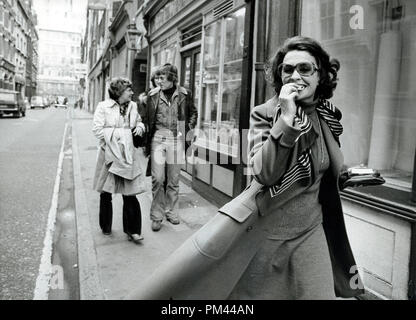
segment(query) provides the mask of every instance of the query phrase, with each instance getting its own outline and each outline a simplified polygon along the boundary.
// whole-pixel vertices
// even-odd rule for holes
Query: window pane
[[[342,15],[341,10],[349,12],[349,8],[340,5],[342,1],[338,0],[335,6],[335,16],[328,26],[325,19],[316,18],[311,22],[311,13],[303,8],[301,34],[312,37],[320,41],[332,57],[340,60],[341,68],[338,74],[339,83],[331,101],[343,111],[342,123],[344,127],[344,134],[340,137],[346,166],[354,166],[363,164],[381,171],[387,181],[386,185],[410,191],[416,144],[416,110],[415,106],[416,92],[416,40],[416,3],[411,0],[401,1],[403,16],[393,20],[390,14],[382,15],[384,2],[355,1],[363,7],[365,26],[364,30],[350,30],[349,21],[353,14]],[[304,8],[314,6],[322,9],[327,1],[315,0],[303,0]],[[325,41],[330,33],[333,32],[333,40]],[[392,2],[386,10],[392,12]],[[323,30],[321,35],[315,30]],[[345,39],[346,34],[352,35]]]
[[[224,73],[222,79],[222,99],[221,122],[218,128],[219,132],[219,142],[223,145],[227,145],[227,153],[237,156],[238,146],[233,139],[235,132],[239,127],[240,105],[241,84],[242,70],[242,61],[244,41],[244,27],[245,7],[225,18],[226,26],[226,31],[224,61]]]
[[[200,53],[199,53],[195,55],[195,69],[194,86],[194,90],[195,92],[193,93],[194,99],[194,103],[195,107],[198,107],[198,103],[200,91],[200,61],[201,57]]]
[[[185,68],[184,69],[185,74],[184,75],[183,86],[189,89],[192,87],[190,87],[191,85],[190,81],[191,77],[191,58],[190,56],[185,58],[184,63]]]
[[[214,22],[216,23],[211,24],[205,28],[204,45],[204,58],[202,81],[202,97],[200,129],[202,130],[200,138],[210,140],[215,143],[216,141],[217,120],[218,98],[219,70],[221,35],[221,21]]]

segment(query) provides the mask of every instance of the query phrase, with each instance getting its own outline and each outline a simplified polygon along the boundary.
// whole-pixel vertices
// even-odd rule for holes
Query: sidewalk
[[[179,215],[182,223],[178,225],[173,225],[168,222],[164,221],[160,232],[153,232],[150,227],[151,177],[146,178],[147,192],[138,196],[142,212],[142,233],[144,237],[143,243],[138,245],[128,241],[122,230],[122,200],[121,195],[113,195],[113,230],[111,236],[104,236],[100,229],[98,221],[99,195],[92,187],[97,151],[97,140],[91,132],[93,115],[83,110],[75,109],[72,114],[72,139],[75,192],[75,199],[77,215],[78,246],[81,299],[121,299],[142,283],[152,271],[189,237],[211,218],[216,214],[218,208],[203,198],[188,186],[180,181]]]

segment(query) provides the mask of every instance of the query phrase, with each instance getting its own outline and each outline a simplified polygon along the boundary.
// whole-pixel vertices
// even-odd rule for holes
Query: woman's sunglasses
[[[281,77],[284,78],[292,75],[295,70],[297,71],[299,75],[304,76],[312,76],[315,72],[320,70],[312,63],[307,62],[303,62],[295,65],[287,64],[283,63],[278,66],[278,71]]]

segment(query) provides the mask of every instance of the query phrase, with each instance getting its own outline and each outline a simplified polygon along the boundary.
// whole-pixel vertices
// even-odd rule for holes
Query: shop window
[[[205,28],[204,52],[203,57],[204,61],[203,64],[202,89],[202,104],[200,112],[200,128],[206,140],[216,142],[216,136],[217,114],[218,107],[219,70],[221,39],[221,31],[222,21],[218,20]]]
[[[240,107],[241,81],[243,54],[245,8],[242,8],[204,27],[203,57],[200,117],[198,139],[197,143],[206,148],[234,157],[238,157],[238,138]]]
[[[165,23],[168,21],[175,15],[191,2],[192,1],[184,0],[171,0],[166,3],[164,7],[160,9],[157,15],[151,19],[150,26],[151,32],[153,32],[158,29]]]
[[[4,57],[4,49],[5,51],[4,47],[5,47],[4,41],[5,41],[3,37],[0,37],[0,56]]]
[[[183,30],[182,29],[181,40],[181,46],[183,47],[194,42],[201,40],[202,36],[202,21],[200,21],[196,24],[193,24],[193,25]]]
[[[9,17],[9,13],[6,9],[4,12],[4,25],[5,29],[9,29],[10,18]]]
[[[325,11],[323,16],[328,16],[328,1],[320,0],[304,0],[302,3],[301,34],[315,38],[323,44],[331,56],[340,60],[341,68],[338,74],[339,82],[332,101],[343,113],[342,123],[344,127],[344,134],[340,137],[346,166],[364,165],[381,171],[386,180],[385,186],[410,192],[412,187],[412,177],[414,168],[416,141],[416,110],[415,106],[416,96],[416,49],[416,2],[411,0],[397,1],[348,1],[348,5],[356,4],[362,6],[364,14],[364,28],[360,30],[347,30],[347,23],[353,16],[344,0],[332,1],[336,15],[334,21],[334,38],[328,40],[328,33],[320,33],[320,30],[327,30],[326,21],[321,19],[322,15],[314,15],[316,8]],[[314,22],[312,16],[317,17]]]
[[[356,4],[357,0],[343,0],[345,1],[341,1],[340,5],[341,5],[340,11],[341,21],[341,36],[345,37],[354,34],[354,31],[350,26],[351,15],[350,10],[351,7]]]
[[[152,69],[158,66],[160,66],[166,63],[170,63],[174,65],[175,65],[176,53],[175,44],[172,44],[168,46],[163,46],[163,48],[156,50],[155,51],[153,55],[152,68]]]
[[[322,0],[324,1],[320,1],[320,18],[321,38],[324,39],[332,39],[334,36],[334,0]]]

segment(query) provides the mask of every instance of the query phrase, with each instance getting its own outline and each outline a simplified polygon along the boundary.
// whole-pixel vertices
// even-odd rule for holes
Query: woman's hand
[[[279,102],[281,109],[281,116],[288,124],[292,125],[294,118],[296,114],[297,108],[295,101],[298,95],[297,85],[293,83],[289,83],[282,86],[279,97]]]
[[[138,126],[133,130],[133,134],[139,136],[143,136],[144,132],[143,128],[139,126]]]

